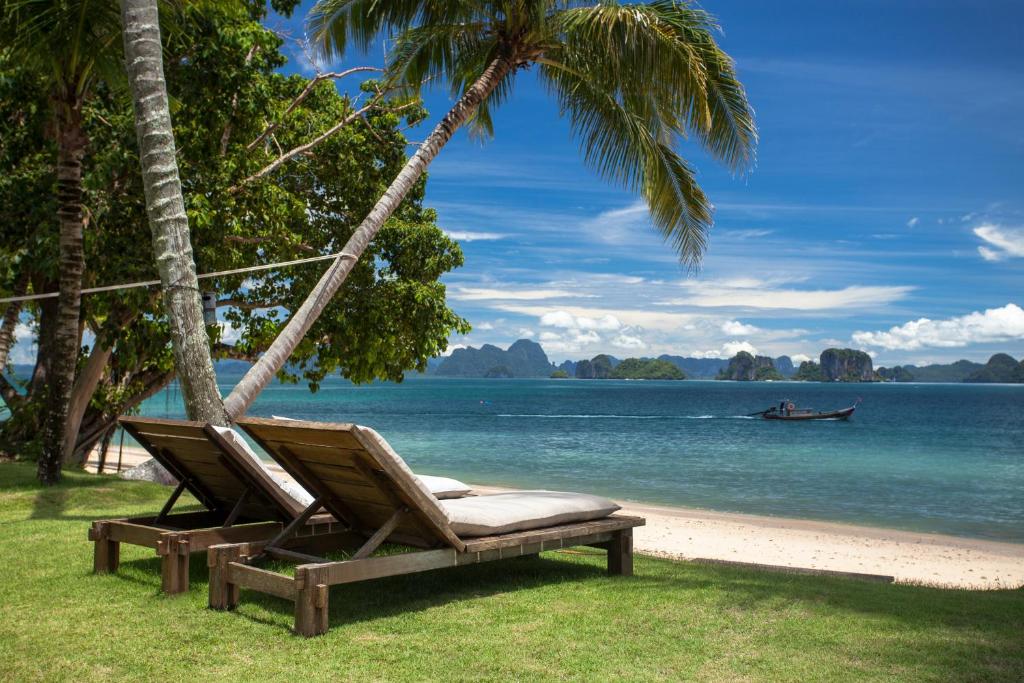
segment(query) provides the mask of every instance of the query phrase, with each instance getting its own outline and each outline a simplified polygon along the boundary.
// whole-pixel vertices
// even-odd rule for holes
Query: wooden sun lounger
[[[407,467],[367,430],[355,425],[257,419],[240,419],[237,425],[249,433],[287,472],[316,497],[303,516],[320,506],[350,526],[347,531],[330,535],[333,545],[321,544],[321,548],[350,552],[348,561],[331,561],[307,552],[286,549],[281,546],[292,537],[302,516],[272,540],[217,545],[209,548],[210,584],[209,606],[215,609],[233,609],[239,602],[241,588],[257,590],[295,602],[295,632],[304,636],[320,635],[328,630],[328,589],[333,585],[535,554],[542,551],[577,546],[589,546],[607,549],[609,574],[632,575],[632,528],[645,524],[643,518],[615,515],[602,519],[493,536],[462,539],[452,531],[439,502],[415,484]],[[268,556],[297,562],[294,577],[253,566],[261,558]],[[418,551],[389,556],[369,557],[385,541],[420,547]]]
[[[189,586],[189,558],[191,553],[201,552],[215,544],[268,540],[304,512],[302,506],[285,493],[270,477],[231,441],[203,423],[149,418],[120,418],[120,425],[180,482],[156,516],[94,521],[89,531],[89,540],[94,542],[94,573],[113,572],[118,569],[121,542],[153,548],[162,561],[162,591],[169,594],[185,592]],[[332,533],[344,528],[329,514],[307,515],[296,535],[301,538]],[[203,511],[171,514],[172,507],[186,489],[208,509]]]

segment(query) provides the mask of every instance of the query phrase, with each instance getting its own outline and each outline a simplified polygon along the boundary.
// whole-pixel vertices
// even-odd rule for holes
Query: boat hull
[[[764,419],[773,420],[795,421],[818,420],[828,419],[831,420],[846,420],[855,412],[855,406],[840,410],[827,412],[809,413],[802,413],[787,415],[776,413],[767,413],[763,415]]]

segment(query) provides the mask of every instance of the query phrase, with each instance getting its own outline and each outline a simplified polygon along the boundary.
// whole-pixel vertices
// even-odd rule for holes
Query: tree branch
[[[273,308],[283,306],[284,302],[280,301],[266,302],[253,302],[244,300],[228,298],[230,299],[222,299],[217,301],[217,307],[230,307],[242,310],[249,311],[266,308]]]
[[[261,143],[278,128],[285,119],[306,99],[320,81],[331,79],[341,79],[354,73],[363,72],[383,72],[383,68],[364,66],[351,68],[344,71],[318,74],[311,80],[300,94],[295,98],[282,115],[280,121],[271,124],[255,139],[247,145],[246,150],[251,151]]]
[[[256,173],[246,178],[234,186],[228,189],[228,193],[234,194],[241,190],[244,186],[269,174],[295,157],[309,151],[355,120],[359,119],[368,111],[375,108],[380,97],[376,97],[370,102],[347,116],[340,122],[316,138],[309,142],[294,148],[277,159]],[[413,106],[416,102],[409,102],[396,107],[383,109],[385,111],[398,112]]]
[[[229,235],[224,238],[224,241],[242,244],[260,244],[272,241],[275,241],[270,238],[264,237],[255,237],[235,235]],[[310,253],[316,253],[316,249],[306,244],[299,243],[292,245],[299,250]]]

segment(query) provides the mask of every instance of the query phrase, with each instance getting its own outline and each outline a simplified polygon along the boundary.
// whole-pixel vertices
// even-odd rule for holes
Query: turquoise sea
[[[341,379],[329,379],[315,395],[303,385],[273,385],[263,392],[249,414],[363,423],[380,431],[417,472],[455,476],[474,483],[596,492],[623,499],[758,514],[815,519],[1024,542],[1024,386],[995,385],[742,383],[706,381],[520,380],[416,378],[402,382],[354,386]],[[743,417],[785,399],[817,409],[841,408],[863,399],[851,421],[784,423]],[[181,417],[181,398],[171,390],[146,402],[143,412],[154,416]],[[223,376],[225,395],[238,379]]]

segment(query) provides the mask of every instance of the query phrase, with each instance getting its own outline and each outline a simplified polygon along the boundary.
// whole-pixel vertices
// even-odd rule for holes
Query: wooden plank
[[[293,519],[302,513],[303,506],[284,491],[276,480],[272,479],[260,465],[254,462],[248,453],[242,452],[240,446],[220,433],[211,425],[207,425],[206,432],[211,441],[220,448],[224,462],[233,471],[234,475],[261,494],[261,499],[264,499],[278,510],[282,519]]]
[[[298,589],[295,599],[295,606],[294,629],[297,634],[307,637],[312,637],[326,633],[328,626],[328,587],[325,577],[326,573],[322,566],[314,565],[297,568],[295,583]]]
[[[192,553],[205,550],[214,545],[232,543],[240,543],[265,540],[269,539],[279,532],[283,526],[281,522],[261,522],[263,523],[246,524],[229,527],[222,527],[182,532],[178,533],[184,535],[189,539]]]
[[[325,584],[335,585],[435,569],[456,566],[458,552],[452,548],[422,551],[397,555],[339,562],[317,565],[325,570]]]
[[[362,473],[350,465],[327,464],[308,459],[299,449],[293,450],[290,446],[288,450],[300,458],[309,471],[315,474],[324,481],[328,481],[355,489],[374,489],[374,483],[367,480]],[[354,462],[349,459],[349,463]]]
[[[332,446],[313,445],[301,443],[292,443],[271,440],[266,442],[268,453],[275,451],[284,446],[289,448],[302,457],[304,462],[344,468],[351,468],[352,459],[363,453],[362,449],[355,449]]]
[[[633,576],[633,534],[631,528],[614,532],[612,538],[607,547],[607,570],[609,575]]]
[[[258,433],[261,441],[271,441],[288,445],[306,444],[360,450],[361,444],[351,435],[354,425],[347,423],[325,423],[294,420],[282,421],[257,418],[245,418],[237,421],[237,425],[254,435]]]
[[[326,558],[305,553],[278,547],[267,547],[265,550],[266,555],[274,559],[296,561],[304,564],[313,563],[321,563],[330,562]]]
[[[411,470],[400,467],[370,433],[365,434],[357,427],[353,431],[373,460],[374,465],[383,471],[393,484],[395,492],[412,513],[416,515],[439,541],[460,551],[466,546],[452,531],[437,499],[422,489],[412,478]]]
[[[108,538],[112,541],[122,542],[156,549],[161,537],[166,531],[158,528],[133,524],[121,521],[110,521],[108,528]]]
[[[228,583],[243,588],[247,588],[270,594],[284,599],[295,600],[296,592],[295,579],[281,574],[235,562],[228,562],[226,569]]]
[[[356,560],[362,559],[369,556],[388,538],[398,525],[399,521],[409,512],[405,507],[396,510],[385,522],[353,555],[351,559]]]

